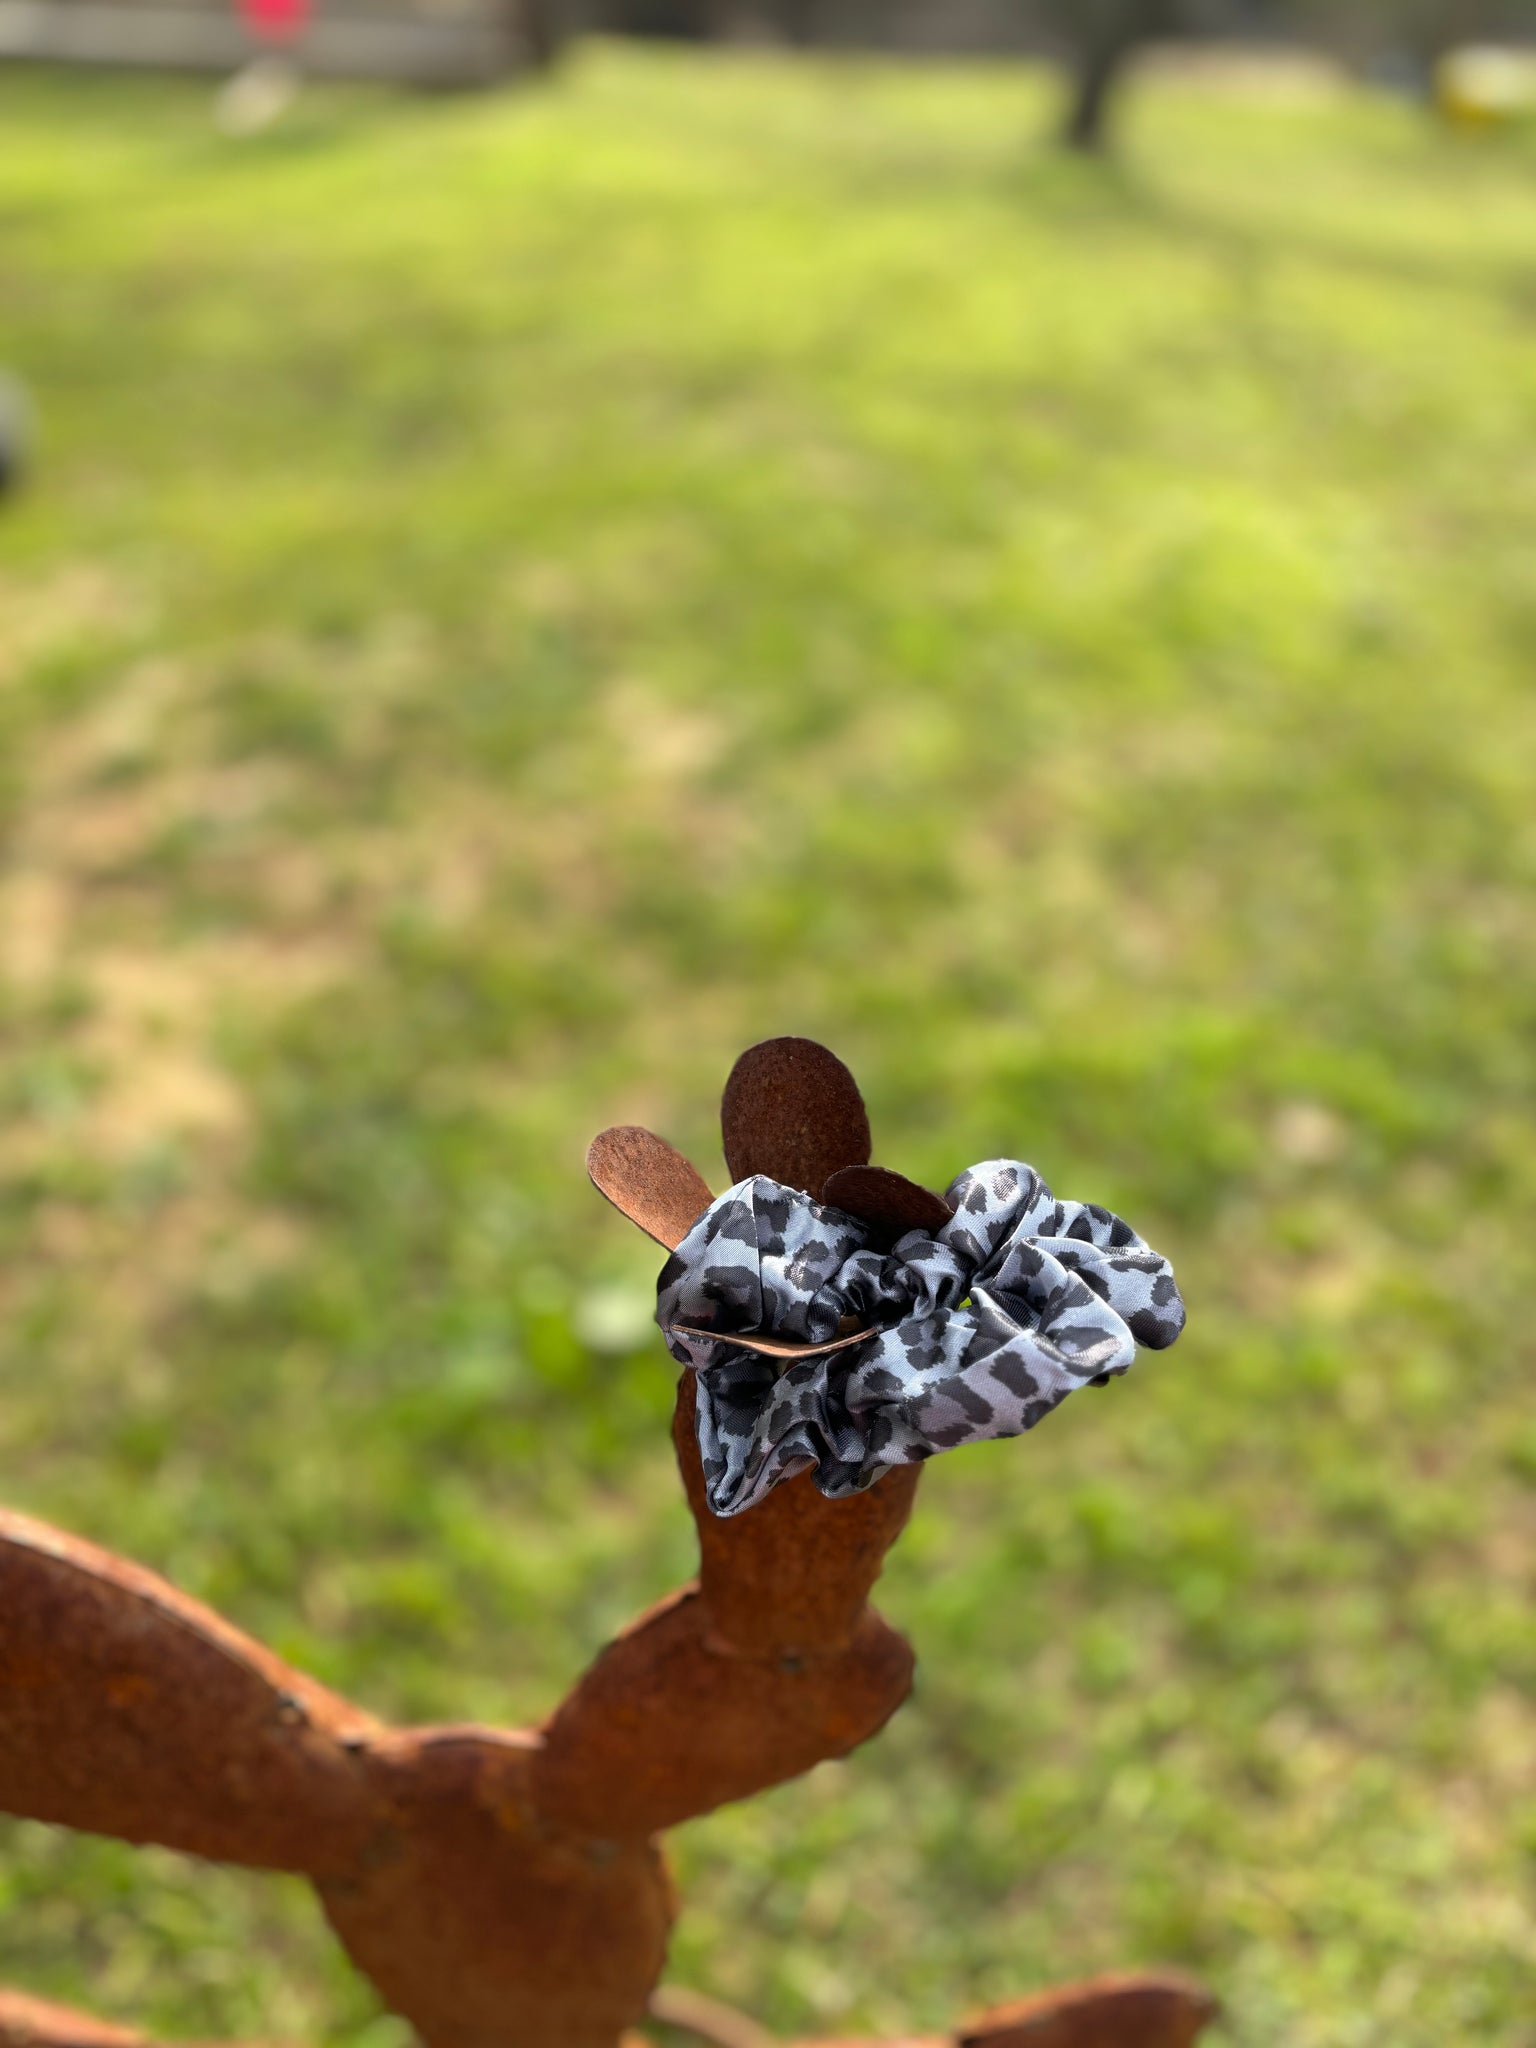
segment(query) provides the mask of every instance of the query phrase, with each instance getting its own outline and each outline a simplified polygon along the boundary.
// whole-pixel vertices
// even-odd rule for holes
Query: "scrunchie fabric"
[[[689,1232],[659,1275],[657,1319],[673,1357],[696,1370],[697,1431],[710,1509],[721,1517],[749,1509],[779,1482],[810,1468],[823,1495],[838,1499],[870,1487],[887,1466],[916,1462],[964,1443],[1022,1434],[1081,1386],[1125,1373],[1141,1345],[1160,1350],[1178,1338],[1186,1315],[1170,1266],[1122,1220],[1101,1207],[1056,1199],[1034,1168],[1001,1159],[967,1169],[948,1190],[952,1219],[934,1235],[915,1229],[883,1251],[871,1225],[761,1175],[743,1181],[716,1199]],[[845,1317],[872,1331],[866,1342],[783,1366],[731,1343],[732,1331],[812,1345],[835,1338]]]

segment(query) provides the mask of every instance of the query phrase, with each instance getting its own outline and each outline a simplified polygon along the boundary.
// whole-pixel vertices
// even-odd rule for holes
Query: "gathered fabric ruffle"
[[[696,1370],[698,1438],[710,1508],[720,1517],[740,1513],[785,1479],[810,1469],[822,1494],[835,1499],[866,1489],[887,1466],[916,1462],[965,1443],[1021,1435],[1079,1387],[1125,1373],[1141,1345],[1161,1350],[1178,1338],[1186,1313],[1169,1264],[1118,1217],[1096,1205],[1058,1200],[1031,1166],[1000,1159],[969,1168],[947,1191],[953,1217],[936,1235],[914,1230],[883,1251],[870,1225],[761,1175],[745,1180],[716,1199],[672,1255],[659,1278],[657,1318],[673,1357]],[[732,1333],[821,1345],[848,1328],[872,1331],[864,1343],[783,1365],[731,1342]]]

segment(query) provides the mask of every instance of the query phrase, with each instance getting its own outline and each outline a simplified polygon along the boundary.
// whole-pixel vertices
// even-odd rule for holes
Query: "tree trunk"
[[[1060,135],[1065,146],[1087,153],[1102,153],[1107,147],[1109,117],[1114,94],[1139,46],[1167,25],[1168,10],[1160,0],[1089,0],[1071,9],[1077,46],[1077,60],[1071,101]]]

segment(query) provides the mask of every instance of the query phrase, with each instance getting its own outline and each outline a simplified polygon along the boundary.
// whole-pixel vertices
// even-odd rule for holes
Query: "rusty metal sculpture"
[[[641,1617],[608,1646],[542,1728],[522,1732],[465,1725],[393,1729],[309,1679],[149,1572],[18,1514],[0,1512],[0,1811],[230,1863],[306,1875],[349,1956],[430,2048],[633,2048],[646,2015],[737,2048],[767,2042],[761,2030],[689,1993],[657,1992],[675,1905],[655,1838],[661,1830],[844,1755],[876,1732],[908,1694],[910,1646],[867,1605],[869,1592],[912,1507],[919,1469],[895,1469],[868,1492],[833,1503],[801,1476],[731,1521],[709,1514],[692,1424],[692,1374],[684,1372],[673,1434],[702,1552],[699,1579]],[[869,1130],[856,1086],[833,1056],[803,1040],[779,1040],[743,1056],[725,1093],[725,1152],[734,1179],[755,1170],[814,1191],[840,1173],[842,1201],[895,1222],[939,1198],[869,1166]],[[959,2048],[1188,2048],[1215,2009],[1201,1989],[1174,1975],[1110,1978],[990,2012],[951,2037]],[[595,1140],[588,1167],[605,1195],[671,1249],[711,1199],[696,1171],[657,1137],[626,1129]],[[146,2048],[131,2031],[18,1994],[0,1993],[0,2048]]]

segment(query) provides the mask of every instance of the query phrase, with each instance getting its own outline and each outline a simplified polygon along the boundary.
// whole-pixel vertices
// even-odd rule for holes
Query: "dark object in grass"
[[[730,1521],[711,1515],[695,1434],[693,1372],[683,1371],[674,1420],[674,1445],[700,1544],[699,1578],[623,1630],[540,1728],[392,1727],[314,1682],[152,1573],[25,1517],[0,1511],[0,1812],[310,1879],[346,1952],[428,2048],[639,2048],[645,2018],[728,2048],[761,2048],[762,2030],[697,1995],[654,1994],[675,1909],[657,1832],[843,1755],[878,1731],[910,1690],[911,1648],[869,1605],[868,1595],[913,1506],[920,1468],[895,1468],[868,1490],[834,1502],[799,1477]],[[983,2016],[931,2048],[1188,2048],[1216,2009],[1199,1985],[1158,1973],[1074,1987]],[[622,1131],[595,1147],[595,1177],[651,1231],[685,1230],[702,1183],[661,1141]],[[0,2048],[150,2048],[138,2034],[20,1994],[0,1992]],[[780,1164],[806,1143],[799,1105],[779,1133],[765,1104],[753,1105],[753,1130]]]

